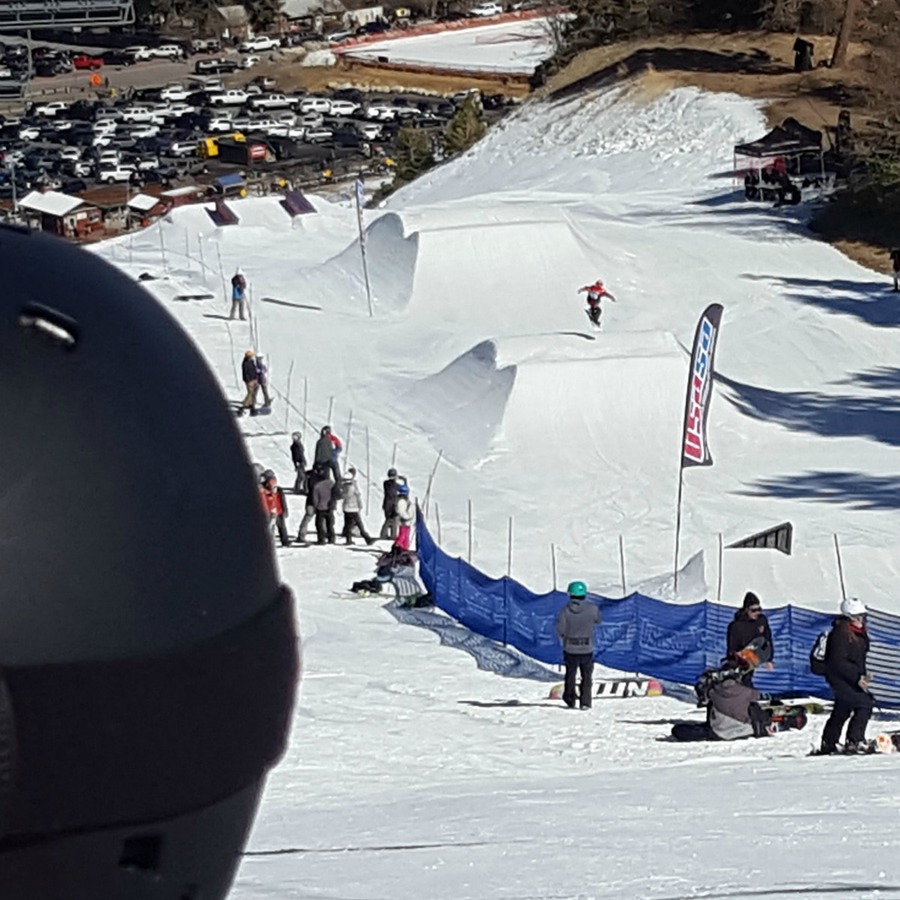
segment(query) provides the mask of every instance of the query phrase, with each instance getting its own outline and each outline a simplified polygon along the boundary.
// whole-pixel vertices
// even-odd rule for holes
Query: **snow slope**
[[[680,90],[658,96],[635,86],[553,103],[529,104],[463,157],[435,170],[365,215],[376,315],[368,317],[352,203],[314,198],[318,213],[291,221],[272,198],[234,202],[242,225],[217,230],[202,209],[179,210],[157,227],[96,249],[128,273],[160,276],[147,284],[197,341],[230,395],[239,396],[237,361],[251,343],[269,354],[278,398],[272,416],[240,421],[252,456],[289,480],[288,432],[301,427],[308,439],[329,418],[364,480],[373,527],[378,525],[378,483],[393,459],[421,497],[438,451],[444,451],[432,489],[447,549],[465,553],[467,499],[475,512],[474,564],[496,574],[506,572],[508,519],[514,518],[513,575],[538,592],[550,588],[549,543],[559,547],[559,581],[583,576],[594,589],[619,583],[618,535],[623,534],[630,587],[652,580],[655,596],[670,594],[679,427],[690,342],[699,312],[713,300],[725,306],[709,432],[715,466],[686,472],[682,564],[696,553],[705,578],[686,578],[680,601],[715,595],[718,545],[790,518],[796,526],[795,554],[725,551],[724,599],[734,602],[751,586],[768,606],[789,600],[829,610],[839,599],[832,534],[840,534],[848,589],[876,607],[897,612],[896,428],[890,392],[898,383],[895,301],[884,281],[804,233],[801,210],[775,210],[741,203],[727,175],[733,142],[758,136],[765,124],[757,107],[736,97]],[[822,726],[760,742],[682,747],[660,741],[674,719],[698,714],[674,697],[608,703],[582,715],[545,702],[550,672],[513,680],[522,663],[440,618],[401,623],[380,601],[337,599],[330,592],[370,573],[374,557],[340,547],[278,550],[283,576],[297,593],[305,671],[290,749],[272,778],[251,843],[252,855],[240,870],[236,898],[586,898],[733,896],[900,896],[896,817],[900,770],[895,759],[801,759]],[[225,320],[224,283],[238,264],[250,281],[256,326]],[[604,332],[589,332],[577,288],[601,275],[619,300],[604,309]],[[197,290],[216,300],[177,300]]]

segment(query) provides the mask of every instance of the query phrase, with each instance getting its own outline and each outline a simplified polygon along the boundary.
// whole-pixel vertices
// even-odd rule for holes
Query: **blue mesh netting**
[[[718,664],[725,652],[725,634],[736,610],[706,601],[686,606],[671,604],[635,593],[621,600],[590,596],[602,609],[603,622],[598,632],[596,659],[604,665],[625,671],[636,671],[655,678],[692,685],[704,668]],[[512,646],[532,658],[551,664],[562,663],[562,649],[555,632],[555,617],[568,598],[562,591],[536,595],[510,578],[492,579],[462,560],[450,557],[436,545],[420,515],[416,526],[421,579],[435,598],[436,605],[476,633]],[[832,616],[788,605],[767,612],[775,646],[775,671],[760,670],[753,681],[763,692],[831,697],[826,681],[809,670],[809,653],[817,635],[831,626]],[[868,662],[874,680],[872,691],[881,707],[900,708],[900,617],[874,611],[869,615],[869,632],[872,644]]]

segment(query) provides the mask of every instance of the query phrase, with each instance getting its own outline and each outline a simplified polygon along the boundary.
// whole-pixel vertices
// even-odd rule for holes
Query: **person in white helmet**
[[[873,709],[874,702],[869,690],[871,680],[866,669],[869,640],[865,625],[866,607],[858,598],[848,597],[840,605],[840,616],[835,621],[828,638],[825,659],[825,677],[834,694],[834,707],[823,731],[820,754],[835,754],[845,724],[849,718],[844,749],[846,753],[866,752],[865,730]]]

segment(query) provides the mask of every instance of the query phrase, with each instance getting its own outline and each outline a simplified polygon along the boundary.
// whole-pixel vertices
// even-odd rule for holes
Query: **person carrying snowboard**
[[[737,663],[741,652],[757,638],[763,638],[769,647],[769,659],[764,663],[767,670],[773,670],[774,645],[767,617],[762,613],[760,600],[754,592],[748,591],[743,599],[742,608],[738,610],[728,627],[726,640],[727,648],[726,658]],[[754,667],[744,667],[744,681],[748,686],[752,686]]]
[[[602,311],[601,306],[601,302],[604,297],[616,302],[616,298],[611,293],[606,290],[602,280],[598,279],[593,284],[581,287],[578,293],[587,292],[587,298],[588,308],[586,311],[589,319],[594,326],[599,329]]]
[[[819,754],[826,755],[836,753],[844,724],[850,719],[846,734],[845,753],[867,752],[868,746],[865,737],[866,726],[873,710],[874,701],[869,689],[871,681],[866,671],[867,657],[870,643],[865,624],[867,609],[858,598],[848,597],[840,605],[840,617],[836,619],[828,637],[825,658],[825,677],[834,694],[834,707],[824,727]]]
[[[233,320],[239,313],[239,319],[246,320],[246,299],[247,283],[242,271],[241,267],[237,267],[234,275],[231,280],[232,294],[232,304],[229,318]]]
[[[263,472],[260,489],[262,504],[272,526],[276,529],[282,546],[289,546],[290,540],[286,525],[286,520],[288,516],[288,508],[283,490],[277,483],[275,472],[269,469]]]
[[[565,666],[565,681],[563,700],[569,708],[574,709],[576,704],[576,682],[579,671],[581,678],[579,700],[581,709],[590,709],[592,705],[592,678],[595,651],[594,632],[602,617],[598,606],[586,598],[588,591],[583,581],[573,581],[568,586],[568,601],[556,618],[556,631],[562,643]]]

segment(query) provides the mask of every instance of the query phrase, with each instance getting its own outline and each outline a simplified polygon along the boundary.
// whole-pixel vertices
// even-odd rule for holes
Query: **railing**
[[[0,4],[0,30],[14,30],[40,27],[114,25],[131,24],[134,20],[133,0],[39,0],[6,0]]]

